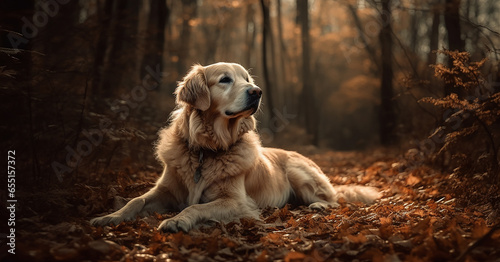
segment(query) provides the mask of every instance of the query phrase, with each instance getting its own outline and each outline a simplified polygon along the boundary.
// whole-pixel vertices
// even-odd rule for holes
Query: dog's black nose
[[[262,95],[262,90],[258,87],[252,87],[248,89],[247,88],[247,93],[251,96],[249,97],[253,97],[260,98]]]

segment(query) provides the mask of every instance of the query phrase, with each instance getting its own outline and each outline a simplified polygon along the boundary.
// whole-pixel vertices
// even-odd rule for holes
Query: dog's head
[[[180,107],[173,115],[175,124],[180,127],[179,131],[182,137],[187,140],[190,146],[195,147],[209,148],[213,150],[223,149],[227,150],[245,134],[255,129],[255,121],[253,114],[259,109],[262,93],[261,89],[255,85],[247,70],[237,63],[217,63],[208,66],[194,65],[176,89],[177,103]]]
[[[179,84],[176,91],[177,99],[177,103],[187,105],[202,111],[209,111],[220,116],[228,119],[246,117],[254,114],[258,109],[262,94],[262,90],[254,84],[254,82],[247,70],[240,65],[235,63],[217,63],[207,66],[195,65]]]

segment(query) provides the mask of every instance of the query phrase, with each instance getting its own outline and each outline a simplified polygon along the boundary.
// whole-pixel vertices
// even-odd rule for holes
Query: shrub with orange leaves
[[[500,93],[481,71],[487,59],[485,58],[477,62],[472,62],[470,53],[446,50],[436,52],[447,55],[453,62],[451,68],[442,64],[433,65],[435,76],[441,79],[447,84],[453,86],[452,93],[442,98],[425,97],[422,101],[444,108],[444,123],[435,130],[429,138],[440,145],[440,149],[434,154],[434,158],[447,159],[444,163],[449,168],[457,175],[466,179],[468,186],[460,189],[468,189],[472,194],[487,195],[490,201],[498,202],[500,198],[499,187],[500,182],[498,153],[500,144]],[[486,189],[486,187],[478,188],[478,184],[492,184],[491,188]]]

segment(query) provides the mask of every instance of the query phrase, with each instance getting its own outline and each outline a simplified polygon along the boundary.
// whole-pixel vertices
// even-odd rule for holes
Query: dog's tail
[[[339,186],[334,186],[335,193],[337,200],[341,198],[348,202],[361,202],[367,204],[371,204],[377,199],[381,197],[380,192],[376,188],[367,186],[353,185],[341,185]]]

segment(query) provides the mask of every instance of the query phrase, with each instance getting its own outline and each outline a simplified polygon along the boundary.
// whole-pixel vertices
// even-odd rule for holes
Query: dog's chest
[[[203,150],[196,150],[189,148],[187,144],[179,141],[166,150],[162,152],[162,158],[165,162],[169,171],[167,175],[172,177],[185,194],[187,204],[196,204],[202,202],[209,202],[215,199],[233,186],[229,186],[235,179],[242,178],[254,168],[258,150],[252,143],[247,143],[241,142],[234,145],[228,150],[221,151]],[[169,179],[164,180],[169,182]]]
[[[178,163],[176,172],[186,188],[188,193],[186,201],[188,205],[210,202],[214,200],[224,193],[225,184],[234,178],[237,174],[241,174],[243,170],[239,169],[231,160],[232,158],[228,152],[218,152],[203,150],[196,152],[190,151],[185,160],[180,162],[185,164],[183,166]]]
[[[170,155],[167,165],[171,167],[175,168],[175,174],[189,190],[203,181],[205,183],[210,182],[224,173],[224,169],[221,164],[228,162],[224,153],[214,152],[207,150],[190,150],[186,148],[185,150],[180,150]],[[219,169],[218,166],[222,166]]]

